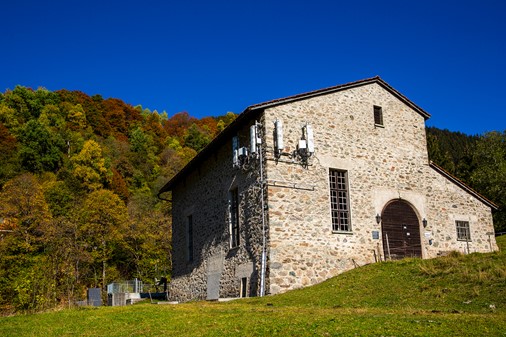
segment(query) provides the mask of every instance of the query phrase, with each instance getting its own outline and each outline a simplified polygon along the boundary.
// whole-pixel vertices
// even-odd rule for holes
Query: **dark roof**
[[[330,87],[309,92],[269,101],[253,105],[247,108],[245,111],[256,109],[263,109],[274,106],[288,103],[300,100],[322,95],[370,84],[374,83],[378,84],[416,111],[426,119],[430,118],[430,114],[425,111],[392,87],[378,76],[361,80],[340,85]]]
[[[488,206],[496,210],[498,209],[498,205],[497,205],[480,194],[456,177],[451,174],[441,167],[431,161],[429,164],[430,167],[443,176],[479,200]]]
[[[239,127],[243,125],[244,121],[248,121],[258,113],[267,108],[272,107],[327,94],[375,83],[379,85],[417,112],[426,119],[430,118],[430,114],[425,111],[407,98],[384,81],[378,76],[335,86],[286,97],[265,102],[249,106],[226,128],[201,151],[160,190],[159,194],[172,190],[176,183],[190,172],[196,167],[211,153],[220,145],[228,140]]]

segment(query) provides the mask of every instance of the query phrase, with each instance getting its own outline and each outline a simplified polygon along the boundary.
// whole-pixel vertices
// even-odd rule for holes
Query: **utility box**
[[[101,293],[101,289],[99,288],[89,288],[87,291],[87,304],[91,306],[101,306],[102,304]]]

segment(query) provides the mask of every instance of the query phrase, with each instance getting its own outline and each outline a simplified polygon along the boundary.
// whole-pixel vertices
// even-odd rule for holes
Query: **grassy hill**
[[[159,336],[175,334],[179,336],[361,336],[506,336],[506,235],[497,239],[502,251],[488,254],[453,255],[431,260],[408,259],[400,261],[374,264],[355,269],[318,285],[280,295],[240,300],[225,303],[209,302],[199,302],[174,305],[155,305],[147,303],[124,307],[85,308],[31,315],[0,318],[0,336]]]

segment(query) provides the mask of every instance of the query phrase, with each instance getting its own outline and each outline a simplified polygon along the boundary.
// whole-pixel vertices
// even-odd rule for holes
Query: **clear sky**
[[[197,117],[222,115],[229,111],[239,113],[252,104],[379,75],[392,86],[433,116],[426,125],[474,134],[506,129],[505,99],[506,95],[506,0],[451,1],[441,0],[358,1],[318,0],[307,1],[221,0],[197,1],[123,1],[26,0],[4,2],[0,9],[0,92],[20,85],[35,88],[80,90],[90,95],[101,94],[104,98],[113,97],[160,112],[166,110],[169,116],[181,111]]]

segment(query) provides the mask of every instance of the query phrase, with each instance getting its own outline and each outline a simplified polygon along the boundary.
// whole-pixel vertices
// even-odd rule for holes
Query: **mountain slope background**
[[[216,117],[195,118],[185,111],[169,117],[166,112],[151,111],[141,106],[132,106],[116,98],[104,98],[99,95],[90,96],[82,92],[63,90],[52,92],[42,88],[35,90],[18,86],[0,94],[0,233],[0,306],[3,312],[36,311],[69,304],[84,298],[86,289],[92,287],[102,287],[115,280],[139,278],[146,283],[153,283],[155,278],[170,277],[171,220],[170,203],[156,198],[158,190],[221,131],[235,119],[236,115],[232,113]],[[494,215],[496,232],[506,231],[506,218],[503,205],[506,199],[506,131],[473,136],[427,127],[429,157],[501,207]]]

